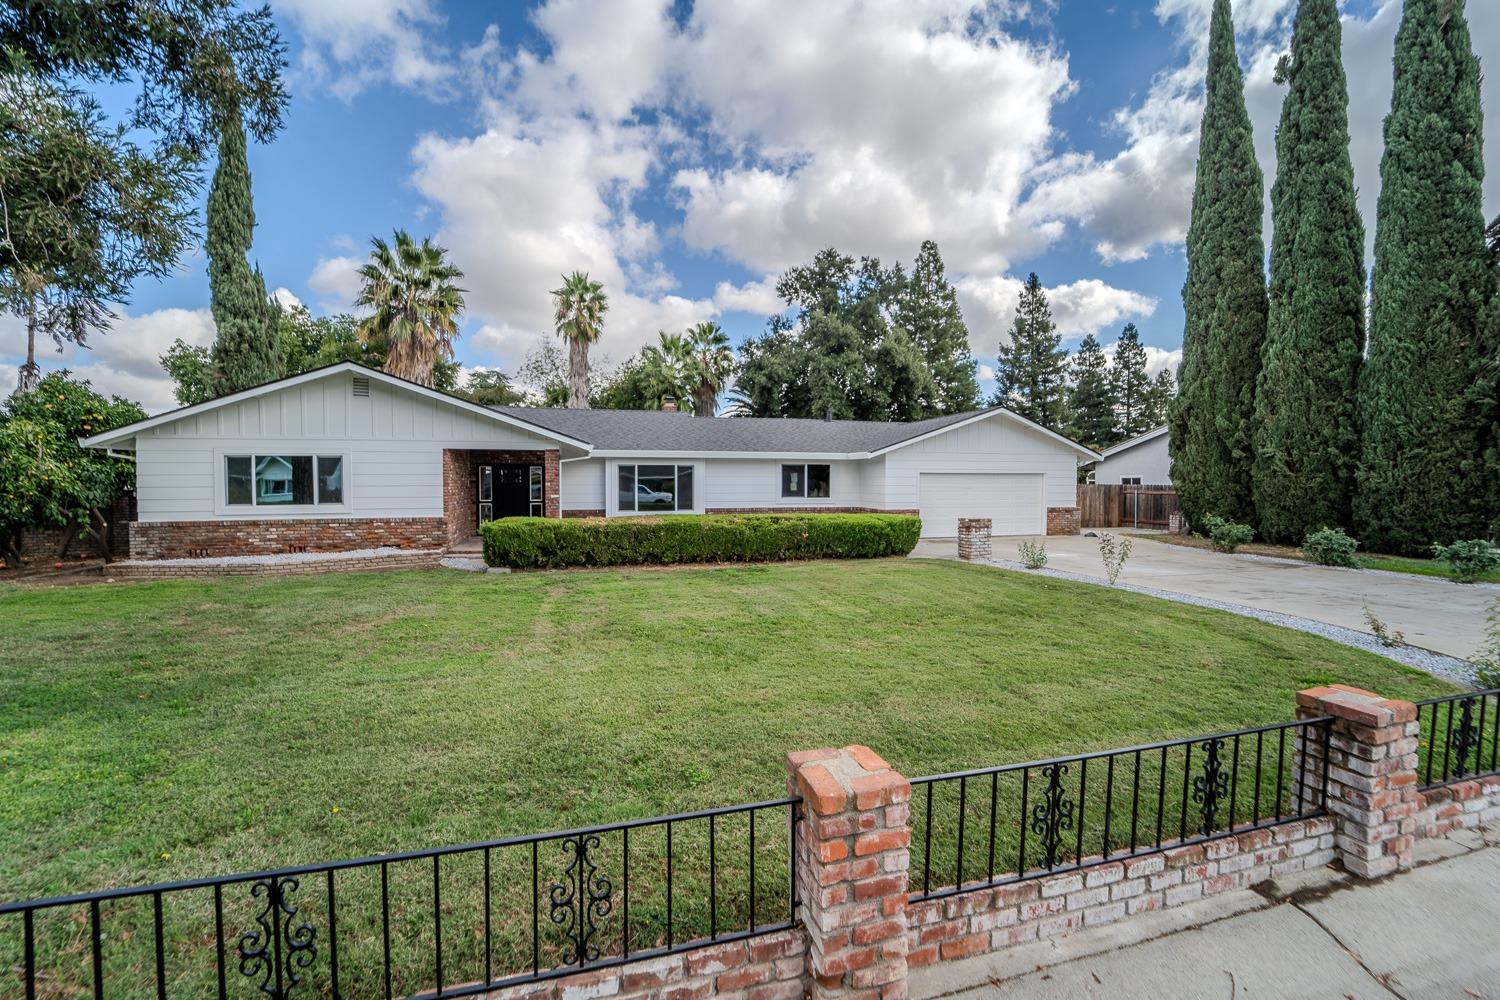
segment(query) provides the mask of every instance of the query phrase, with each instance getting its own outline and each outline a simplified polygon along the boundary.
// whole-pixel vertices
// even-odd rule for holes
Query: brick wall
[[[1290,823],[1127,860],[1098,863],[1079,871],[910,905],[907,961],[914,969],[945,960],[955,960],[1081,929],[1111,923],[1135,914],[1171,908],[1222,893],[1240,890],[1279,876],[1329,864],[1334,860],[1333,821],[1325,817]]]
[[[447,525],[443,518],[333,518],[155,522],[136,521],[129,526],[129,553],[132,560],[199,558],[254,555],[271,555],[292,552],[332,552],[381,547],[416,549],[443,548],[447,543]]]
[[[163,561],[157,560],[121,562],[107,569],[106,574],[112,578],[139,580],[172,579],[262,575],[309,575],[333,571],[379,571],[397,569],[428,569],[438,567],[441,557],[441,550],[430,549],[379,555],[353,556],[305,562],[227,562],[208,560]]]
[[[104,512],[110,528],[111,557],[119,558],[129,554],[129,528],[136,516],[136,504],[134,490],[126,490],[110,508]],[[23,531],[21,545],[23,561],[48,563],[59,560],[63,542],[69,533],[67,528],[50,527]],[[64,559],[93,559],[101,556],[100,546],[87,531],[81,529],[74,535]]]
[[[992,520],[988,518],[959,518],[958,523],[958,554],[960,559],[967,560],[988,561],[993,556],[991,535]]]
[[[1471,829],[1477,826],[1500,823],[1500,776],[1488,776],[1481,778],[1462,781],[1416,793],[1415,834],[1419,837],[1442,837],[1456,830]]]
[[[475,536],[477,521],[475,466],[481,464],[543,464],[544,517],[560,517],[560,454],[558,450],[501,451],[458,449],[444,449],[442,462],[444,498],[443,502],[444,518],[447,523],[447,539],[450,544]]]
[[[1081,513],[1079,507],[1048,507],[1046,521],[1046,534],[1050,536],[1055,535],[1078,535],[1081,531]]]

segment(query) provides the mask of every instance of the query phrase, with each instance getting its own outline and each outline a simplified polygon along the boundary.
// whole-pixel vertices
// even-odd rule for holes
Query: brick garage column
[[[1048,507],[1046,513],[1046,534],[1050,536],[1059,535],[1077,535],[1081,533],[1081,509],[1076,507]]]
[[[1335,850],[1346,869],[1362,878],[1376,878],[1411,867],[1416,826],[1418,728],[1416,706],[1409,702],[1386,699],[1375,693],[1342,684],[1304,690],[1297,694],[1298,718],[1333,716],[1327,759],[1327,807],[1335,822]],[[1306,732],[1306,739],[1299,740],[1298,753],[1306,755],[1309,786],[1322,777],[1324,765],[1321,732]]]
[[[798,891],[808,942],[809,995],[813,998],[861,998],[903,1000],[907,997],[907,906],[910,783],[865,746],[788,754],[789,791],[804,798],[801,833],[796,842]]]

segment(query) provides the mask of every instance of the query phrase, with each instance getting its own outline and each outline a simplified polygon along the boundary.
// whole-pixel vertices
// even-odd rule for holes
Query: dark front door
[[[543,490],[544,472],[541,464],[502,463],[476,465],[476,523],[498,518],[514,516],[544,516]]]

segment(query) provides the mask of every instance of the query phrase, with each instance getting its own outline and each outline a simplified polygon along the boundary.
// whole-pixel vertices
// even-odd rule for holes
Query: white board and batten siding
[[[447,403],[369,379],[368,395],[354,395],[353,375],[343,374],[294,385],[144,430],[136,437],[138,518],[143,521],[336,517],[441,517],[443,494],[442,452],[445,448],[524,449],[556,447],[555,442]],[[293,508],[225,506],[225,455],[272,454],[344,455],[345,504]]]
[[[984,419],[885,454],[885,508],[890,509],[917,509],[923,514],[923,537],[954,537],[957,517],[991,517],[995,534],[1045,534],[1047,507],[1076,507],[1076,454],[1050,437],[1001,414]]]
[[[827,459],[805,460],[792,455],[763,458],[662,458],[647,455],[628,459],[566,459],[561,466],[561,510],[603,510],[610,516],[620,515],[615,487],[619,465],[686,464],[695,467],[695,510],[790,508],[812,510],[825,508],[882,507],[884,458],[865,460]],[[781,472],[783,464],[825,464],[830,466],[830,494],[827,498],[786,497],[781,496]]]

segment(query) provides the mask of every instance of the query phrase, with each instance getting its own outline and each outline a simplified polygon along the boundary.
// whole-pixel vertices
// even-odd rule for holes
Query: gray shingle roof
[[[508,416],[588,443],[598,451],[676,452],[855,453],[872,452],[970,418],[985,411],[973,411],[913,422],[891,422],[778,418],[697,418],[688,414],[653,411],[560,409],[523,407],[491,407]]]

